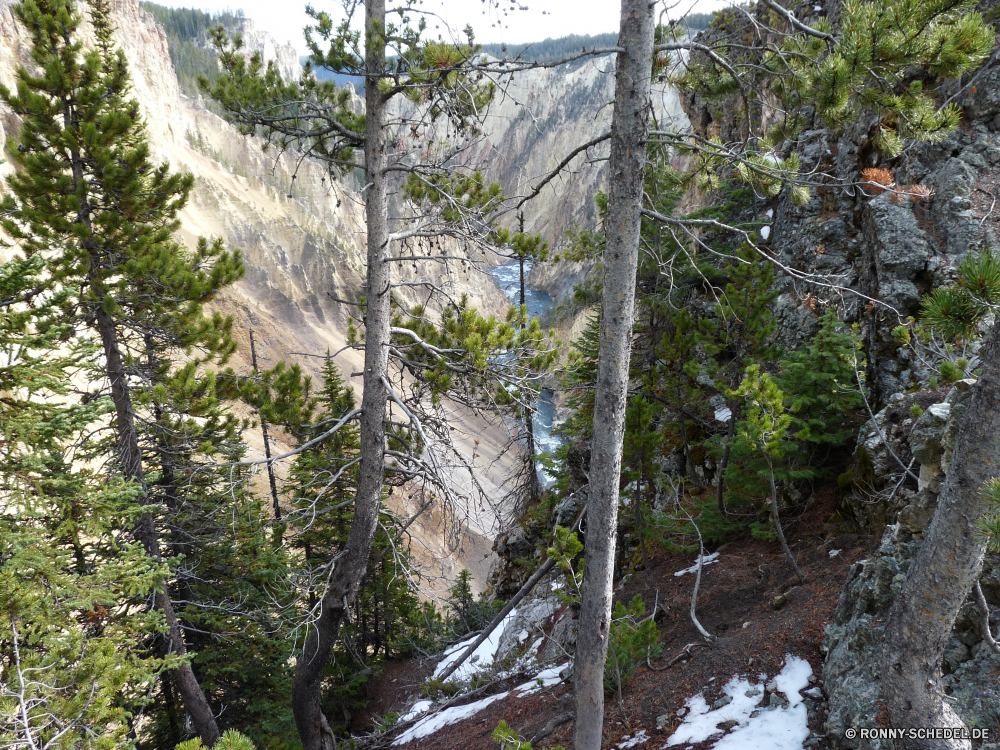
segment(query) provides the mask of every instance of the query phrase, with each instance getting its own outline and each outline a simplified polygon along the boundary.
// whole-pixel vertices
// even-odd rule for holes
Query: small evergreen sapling
[[[775,464],[784,459],[786,448],[784,441],[792,422],[784,407],[785,396],[772,377],[766,373],[762,373],[758,364],[752,364],[747,367],[744,378],[738,389],[730,393],[732,397],[742,400],[745,405],[744,419],[737,425],[737,439],[740,444],[759,454],[766,465],[766,470],[756,472],[769,482],[770,500],[773,528],[779,539],[783,550],[798,578],[804,581],[804,576],[788,546],[781,525],[777,495]]]

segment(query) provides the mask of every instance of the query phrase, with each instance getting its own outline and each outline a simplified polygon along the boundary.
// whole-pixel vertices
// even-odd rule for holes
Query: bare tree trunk
[[[276,546],[281,544],[282,538],[282,515],[279,500],[274,469],[271,459],[271,453],[267,423],[258,410],[262,433],[266,463],[275,522],[274,537],[274,542]],[[254,332],[251,321],[249,329],[249,338],[251,350],[252,366],[255,378],[259,373],[255,343]]]
[[[882,657],[882,692],[893,727],[962,727],[964,723],[945,700],[939,667],[957,615],[981,567],[986,542],[976,525],[987,505],[981,494],[983,483],[1000,474],[1000,322],[993,329],[983,349],[981,374],[973,390],[970,405],[960,424],[951,461],[933,520],[887,620]],[[970,748],[968,740],[913,740],[906,745],[913,748]]]
[[[124,476],[133,481],[141,488],[140,504],[149,505],[149,500],[135,422],[135,414],[117,334],[117,323],[98,302],[95,306],[95,318],[106,361],[106,372],[110,383],[112,399],[115,408],[119,458]],[[171,671],[185,708],[191,717],[195,730],[206,746],[211,747],[221,736],[212,711],[188,661]],[[165,583],[154,592],[154,605],[163,612],[168,629],[167,636],[168,648],[173,653],[184,657],[187,652],[183,634]],[[146,511],[136,524],[136,535],[148,556],[156,560],[161,560],[158,534],[151,511]]]
[[[541,490],[537,467],[535,463],[536,446],[533,423],[534,409],[528,411],[526,419],[527,439],[530,463],[529,482],[529,504],[537,501],[541,494]],[[526,307],[526,290],[524,264],[526,259],[521,255],[519,259],[520,303],[521,307]],[[523,211],[518,215],[519,225],[519,230],[522,234],[524,230]],[[526,322],[521,328],[526,328]]]
[[[388,344],[390,340],[390,276],[389,269],[386,172],[387,159],[386,102],[378,89],[385,62],[385,0],[366,0],[366,130],[365,153],[366,165],[367,273],[362,414],[360,420],[360,443],[361,459],[353,519],[347,542],[323,598],[321,615],[311,628],[297,660],[293,684],[293,711],[303,750],[335,750],[336,743],[322,710],[321,684],[324,668],[337,637],[342,619],[355,598],[365,573],[376,529],[384,477],[385,415],[388,396],[384,383],[388,370]]]
[[[653,51],[654,5],[648,0],[622,0],[619,45],[626,51],[618,53],[609,174],[609,190],[600,343],[595,401],[585,552],[585,564],[575,664],[575,701],[574,750],[599,750],[601,746],[604,710],[603,674],[607,653],[612,600],[618,502],[630,354],[634,317],[635,286],[639,243]]]
[[[771,458],[765,453],[765,458],[769,468],[770,488],[771,490],[770,501],[775,528],[783,551],[800,582],[804,581],[805,577],[797,563],[788,545],[781,525],[773,464]]]

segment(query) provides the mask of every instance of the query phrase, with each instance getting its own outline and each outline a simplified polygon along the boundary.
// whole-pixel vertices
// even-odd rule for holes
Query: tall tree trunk
[[[385,52],[385,0],[366,0],[366,130],[365,153],[366,164],[367,274],[362,414],[360,420],[360,446],[361,458],[353,520],[347,542],[325,593],[320,617],[311,628],[297,660],[293,685],[293,711],[303,750],[335,750],[335,740],[322,711],[321,682],[324,668],[337,637],[342,619],[355,598],[365,573],[376,529],[384,476],[385,416],[388,394],[383,381],[388,371],[388,345],[390,338],[390,273],[389,269],[386,172],[387,158],[386,101],[379,93],[377,84],[383,75]]]
[[[530,409],[526,417],[527,441],[530,467],[529,474],[529,502],[534,503],[540,496],[541,490],[537,467],[535,463],[536,447],[533,422],[534,410]],[[519,255],[520,306],[526,307],[525,258]],[[523,213],[519,213],[519,230],[522,234],[524,230]]]
[[[271,459],[271,453],[267,423],[258,409],[258,416],[260,420],[270,491],[272,500],[275,523],[273,540],[276,547],[281,544],[283,532],[282,517],[277,488],[274,468]],[[253,327],[251,321],[249,329],[249,338],[251,350],[252,366],[255,378],[259,375],[258,365]]]
[[[981,375],[973,389],[970,405],[961,421],[947,475],[931,525],[887,620],[882,657],[882,692],[893,727],[963,727],[963,722],[945,700],[939,667],[957,615],[980,570],[986,545],[976,523],[988,506],[981,494],[983,483],[1000,474],[1000,322],[993,329],[983,349]],[[909,741],[908,748],[969,748],[969,741]]]
[[[119,460],[125,477],[135,482],[141,489],[140,503],[148,506],[150,502],[147,489],[135,421],[135,415],[118,337],[116,322],[99,301],[95,306],[96,326],[101,339],[116,417]],[[212,710],[188,661],[171,671],[185,708],[191,717],[196,731],[206,746],[211,747],[221,736]],[[182,656],[187,654],[183,633],[164,582],[154,593],[154,605],[163,612],[168,630],[166,635],[170,652]],[[151,511],[145,511],[136,523],[136,535],[147,555],[157,561],[161,560],[158,532]],[[95,289],[97,299],[103,299],[102,289]]]
[[[151,503],[146,484],[135,421],[135,414],[118,337],[117,321],[105,310],[103,302],[106,291],[101,282],[95,282],[95,275],[103,268],[99,250],[91,237],[83,240],[83,246],[90,256],[90,271],[89,278],[94,296],[94,319],[106,360],[105,371],[109,381],[115,410],[119,458],[124,476],[141,487],[140,504],[147,506]],[[221,736],[212,711],[188,661],[171,671],[185,708],[191,717],[196,731],[206,746],[211,747]],[[171,652],[182,656],[187,653],[182,631],[164,582],[154,593],[154,606],[163,611],[168,629],[167,639]],[[137,521],[135,532],[147,555],[157,561],[161,560],[158,535],[152,513],[147,510]],[[84,182],[83,157],[75,150],[70,156],[74,185],[79,186]],[[67,130],[79,130],[74,102],[65,100],[63,118]],[[78,213],[77,222],[92,230],[91,208],[85,199]]]
[[[607,652],[611,612],[619,488],[630,354],[634,317],[634,303],[645,165],[653,49],[654,5],[648,0],[622,0],[619,46],[626,51],[618,53],[611,145],[602,316],[595,403],[585,550],[585,565],[574,672],[575,686],[574,750],[600,750],[604,710],[603,674]]]

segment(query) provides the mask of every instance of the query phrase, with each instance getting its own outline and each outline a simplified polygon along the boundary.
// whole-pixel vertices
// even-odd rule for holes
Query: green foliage
[[[733,459],[725,477],[731,490],[744,504],[769,497],[771,478],[777,464],[780,468],[790,446],[785,439],[792,425],[792,417],[785,412],[785,396],[776,381],[756,364],[751,364],[746,369],[744,378],[739,387],[728,395],[743,404],[743,417],[737,422],[733,448]],[[770,539],[773,532],[768,525],[755,522],[753,528],[755,536]]]
[[[255,750],[255,746],[251,740],[237,731],[232,729],[224,732],[216,743],[212,746],[213,750]],[[176,746],[175,750],[201,750],[204,746],[200,738],[195,739],[181,743]]]
[[[528,319],[525,310],[511,305],[504,320],[483,316],[470,306],[464,295],[460,300],[445,307],[439,321],[432,320],[419,305],[408,311],[396,308],[393,317],[393,342],[408,352],[407,359],[411,369],[420,376],[414,393],[417,398],[427,395],[434,404],[449,390],[460,389],[466,398],[500,407],[519,409],[524,403],[533,403],[539,394],[538,375],[553,367],[558,355],[556,347],[549,344],[537,318]]]
[[[846,4],[835,33],[829,18],[817,19],[810,34],[790,25],[784,14],[769,10],[759,19],[782,34],[782,46],[747,48],[753,32],[745,18],[719,19],[729,32],[709,55],[694,55],[674,81],[682,90],[693,90],[706,99],[724,99],[748,118],[763,90],[778,99],[789,116],[763,137],[752,137],[736,148],[725,147],[720,140],[687,145],[699,164],[695,174],[701,190],[716,190],[730,171],[762,194],[774,197],[787,186],[791,200],[802,205],[810,199],[809,187],[796,181],[800,167],[795,153],[779,154],[778,147],[783,141],[794,140],[805,124],[798,114],[804,106],[813,107],[830,128],[843,129],[867,111],[880,117],[872,136],[872,145],[888,157],[898,156],[907,140],[936,142],[957,127],[961,110],[953,103],[940,108],[935,83],[976,69],[993,47],[994,33],[969,0],[876,0]],[[659,33],[665,40],[670,32],[662,27]]]
[[[463,685],[455,680],[444,681],[439,678],[432,677],[425,681],[421,687],[421,696],[427,698],[436,699],[442,696],[452,696],[457,694],[463,689]]]
[[[968,254],[959,266],[957,284],[953,287],[936,289],[922,301],[921,320],[924,325],[947,339],[967,338],[975,334],[979,323],[1000,301],[1000,257],[991,250],[987,249],[977,255]]]
[[[483,593],[477,600],[472,590],[472,573],[464,568],[457,576],[455,584],[451,588],[446,602],[454,614],[450,629],[454,636],[461,636],[481,630],[492,620],[502,603],[488,601]]]
[[[860,358],[856,351],[860,346],[840,322],[834,309],[830,307],[822,314],[819,331],[800,350],[791,352],[781,360],[777,383],[786,396],[790,422],[790,435],[799,441],[816,446],[845,444],[853,435],[851,416],[863,408],[863,398],[857,386],[856,364]]]
[[[556,566],[565,574],[566,584],[564,588],[557,590],[558,597],[568,606],[573,606],[580,601],[584,562],[582,557],[583,545],[575,531],[556,525],[553,537],[553,546],[548,549],[548,556],[557,560]],[[579,558],[575,569],[572,562]]]
[[[495,742],[500,746],[500,750],[532,750],[531,743],[523,741],[516,731],[515,732],[505,720],[500,720],[493,732],[492,737]]]
[[[231,463],[243,458],[242,421],[229,412],[225,400],[236,394],[232,373],[212,371],[211,364],[223,365],[235,350],[231,320],[205,310],[205,304],[245,272],[239,253],[226,251],[221,242],[200,241],[192,251],[172,239],[193,180],[153,162],[123,53],[113,47],[108,4],[94,0],[88,7],[97,45],[85,51],[75,31],[83,22],[68,3],[26,2],[16,11],[32,33],[34,61],[45,75],[19,70],[16,92],[0,88],[0,97],[23,119],[19,147],[11,150],[20,169],[8,179],[2,226],[19,244],[29,266],[40,271],[35,295],[59,301],[64,321],[60,338],[78,352],[77,367],[98,390],[81,401],[90,420],[64,419],[75,430],[73,461],[108,467],[107,487],[117,488],[118,508],[98,493],[80,492],[73,535],[80,574],[106,577],[107,599],[95,599],[88,628],[100,633],[106,610],[125,622],[129,612],[145,612],[152,589],[167,590],[187,637],[189,653],[208,701],[226,706],[226,718],[277,749],[294,736],[286,698],[290,676],[290,641],[278,636],[272,605],[285,574],[286,554],[267,545],[267,516],[262,504],[248,492],[249,470]],[[115,701],[121,715],[108,721],[112,733],[127,714],[143,710],[138,746],[169,747],[184,737],[169,670],[179,663],[167,654],[158,613],[147,618],[145,632],[129,631],[138,657],[122,657],[123,673]],[[124,560],[136,564],[137,549],[125,543],[134,535],[141,538],[152,574],[136,574],[135,587],[123,590],[113,573]],[[145,678],[140,692],[126,681],[131,662],[164,654],[161,679]],[[89,474],[60,467],[62,452],[52,448],[44,477],[84,489]],[[101,555],[87,556],[87,546],[112,535],[111,527],[87,530],[82,518],[115,519],[114,539]],[[121,450],[135,434],[140,465],[122,465]],[[100,341],[101,347],[74,345],[76,331]],[[41,316],[41,327],[58,331],[54,319]],[[102,391],[112,380],[114,410]],[[135,508],[121,507],[126,490]],[[142,531],[133,528],[142,514]],[[97,535],[86,541],[75,534]]]
[[[607,690],[618,688],[633,675],[638,665],[647,658],[656,659],[662,651],[659,632],[652,617],[645,617],[645,607],[641,594],[636,594],[627,607],[620,602],[615,605],[612,615],[607,659],[605,663],[604,683]]]
[[[594,387],[596,382],[601,323],[599,314],[592,314],[578,338],[572,343],[565,372],[562,378],[563,387],[568,392],[567,405],[572,415],[562,424],[561,431],[572,438],[581,441],[588,440],[593,434]]]

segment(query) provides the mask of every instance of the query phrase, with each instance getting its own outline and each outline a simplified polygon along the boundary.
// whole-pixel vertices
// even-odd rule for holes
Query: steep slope
[[[331,297],[355,299],[364,282],[364,208],[356,193],[343,184],[332,182],[316,164],[263,154],[259,143],[242,136],[198,102],[182,95],[170,59],[166,35],[136,0],[118,0],[112,5],[117,39],[130,63],[135,94],[143,109],[154,155],[197,177],[193,197],[182,215],[182,240],[192,245],[199,235],[223,238],[229,246],[242,248],[247,262],[247,276],[216,304],[234,318],[244,344],[251,320],[257,332],[258,350],[266,367],[282,359],[299,361],[315,372],[319,356],[342,349],[346,341],[347,311]],[[494,520],[477,508],[461,508],[456,515],[422,517],[413,529],[418,543],[414,552],[431,578],[450,577],[463,566],[472,569],[480,586],[485,580],[484,558],[490,554]],[[489,424],[469,414],[460,414],[459,448],[471,459],[478,452],[477,466],[482,467],[486,491],[497,500],[504,496],[503,482],[509,468],[503,449],[508,433],[503,424]],[[429,263],[408,272],[433,279],[458,294],[467,293],[480,309],[499,313],[509,302],[485,273],[453,271]],[[28,37],[12,18],[12,0],[0,0],[0,80],[11,86],[17,66],[30,63]],[[349,376],[361,368],[361,354],[349,349],[337,355],[337,364],[359,391],[360,380]],[[0,109],[0,134],[5,140],[18,132],[17,117]],[[232,364],[244,373],[249,371],[249,347],[244,345]],[[278,48],[266,34],[258,31],[248,40],[267,49]],[[262,442],[255,430],[246,432],[253,455],[262,455]],[[405,511],[408,500],[398,492],[392,502]],[[0,166],[0,177],[11,168],[9,162]]]

